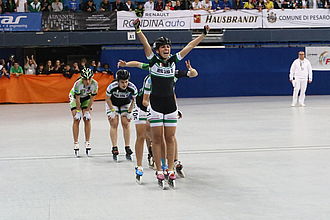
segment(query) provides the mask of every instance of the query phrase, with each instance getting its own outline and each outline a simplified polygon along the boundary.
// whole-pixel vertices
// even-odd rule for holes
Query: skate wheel
[[[163,180],[164,181],[159,180],[158,183],[159,187],[164,190],[165,190],[165,181]]]
[[[170,180],[169,183],[170,188],[175,189],[176,186],[175,181],[176,180]]]
[[[176,173],[182,178],[185,178],[185,174],[182,170]]]
[[[75,149],[74,152],[76,157],[78,158],[79,156],[79,149]]]
[[[142,176],[138,175],[136,175],[136,181],[140,186],[142,183]]]

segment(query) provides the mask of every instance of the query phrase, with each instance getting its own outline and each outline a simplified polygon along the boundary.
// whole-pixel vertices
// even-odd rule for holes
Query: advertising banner
[[[6,14],[1,14],[0,17],[0,31],[41,31],[41,13],[10,13]]]
[[[330,27],[330,13],[329,9],[310,9],[288,10],[275,9],[269,11],[263,9],[263,28],[301,28],[326,27]]]
[[[210,12],[202,10],[198,10],[194,11],[190,11],[191,15],[191,29],[202,29],[206,25],[210,25],[210,28],[218,29],[241,28],[262,28],[262,13],[255,10],[243,10],[235,11],[237,10],[227,11],[220,10],[218,11]]]
[[[325,70],[329,71],[330,69],[330,47],[306,47],[306,57],[311,63],[313,71],[314,70]]]
[[[116,30],[116,12],[98,12],[94,13],[82,12],[63,12],[59,13],[43,13],[42,20],[42,27],[44,31],[66,31],[95,30]]]
[[[191,19],[190,11],[145,11],[143,16],[144,17],[140,18],[141,22],[141,28],[144,30],[156,30],[163,29],[161,30],[180,29],[190,29],[191,27],[190,23]],[[134,12],[118,11],[117,14],[117,30],[134,30],[133,21],[138,18]]]

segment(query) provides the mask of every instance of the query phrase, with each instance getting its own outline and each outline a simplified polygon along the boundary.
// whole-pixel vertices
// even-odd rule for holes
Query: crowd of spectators
[[[318,8],[330,8],[330,0],[174,0],[147,0],[145,1],[139,0],[134,3],[132,0],[106,0],[0,0],[0,13],[11,12],[47,12],[51,11],[55,12],[68,11],[83,11],[88,12],[103,11],[134,11],[141,16],[143,15],[143,11],[153,10],[157,11],[168,10],[214,10],[247,9],[281,9],[312,8],[315,1]]]
[[[0,59],[0,78],[5,77],[9,78],[12,76],[18,77],[23,74],[28,75],[40,75],[59,74],[63,74],[64,77],[71,78],[75,74],[79,74],[83,68],[91,68],[93,72],[97,72],[106,74],[113,75],[113,73],[110,69],[109,64],[101,64],[101,61],[92,60],[88,63],[86,59],[81,59],[80,62],[74,62],[70,65],[60,61],[61,60],[55,60],[55,62],[48,60],[45,64],[41,63],[37,64],[36,60],[35,60],[33,55],[29,57],[28,55],[25,59],[25,62],[23,66],[20,65],[18,61],[15,60],[15,56],[11,55],[6,62],[5,59]]]

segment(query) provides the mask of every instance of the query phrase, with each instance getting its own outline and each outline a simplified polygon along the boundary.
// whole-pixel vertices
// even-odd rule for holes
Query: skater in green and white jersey
[[[70,102],[70,106],[72,114],[73,120],[73,127],[74,149],[76,156],[78,156],[79,148],[78,138],[79,134],[79,124],[81,119],[83,119],[85,127],[85,147],[87,156],[91,148],[90,144],[91,124],[91,113],[90,113],[94,98],[97,94],[98,90],[98,83],[93,78],[93,72],[88,68],[84,68],[81,73],[81,76],[75,83],[69,94]]]

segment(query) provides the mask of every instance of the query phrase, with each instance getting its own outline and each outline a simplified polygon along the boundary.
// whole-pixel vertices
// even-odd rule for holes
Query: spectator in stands
[[[63,76],[70,79],[70,77],[71,79],[74,73],[70,65],[68,63],[63,69]]]
[[[297,3],[297,7],[301,9],[309,8],[310,7],[309,4],[309,0],[298,0]]]
[[[89,67],[95,74],[97,66],[97,65],[95,60],[93,60],[92,59],[91,64]]]
[[[264,8],[265,10],[265,5],[264,0],[257,0],[255,4],[255,8],[259,11],[261,12]]]
[[[10,70],[10,69],[14,63],[15,61],[15,55],[10,55],[8,59],[8,62],[6,64],[6,70]]]
[[[208,11],[212,9],[212,2],[209,0],[203,0],[202,3],[202,9]]]
[[[0,14],[2,14],[6,12],[5,10],[5,8],[6,10],[5,5],[2,0],[0,0]],[[0,73],[1,75],[1,71],[0,69]]]
[[[144,4],[142,3],[138,3],[137,8],[136,7],[135,12],[136,16],[140,18],[143,17],[144,11]]]
[[[267,12],[268,11],[272,9],[274,9],[274,4],[272,0],[266,0],[265,5],[264,3],[266,10],[267,8]]]
[[[198,0],[194,0],[192,3],[192,9],[195,10],[201,10],[202,8],[202,3]]]
[[[174,10],[182,10],[181,0],[180,2],[180,0],[176,0],[176,4],[175,5]]]
[[[62,2],[59,1],[61,0],[54,0],[54,1],[51,6],[52,7],[52,11],[55,12],[59,12],[63,11],[63,6]]]
[[[27,0],[17,0],[16,2],[16,6],[17,12],[26,12],[27,10]],[[1,0],[3,1],[5,0]]]
[[[40,4],[39,0],[33,0],[30,4],[28,8],[30,12],[40,12],[41,8],[41,2]]]
[[[84,70],[82,69],[87,68],[87,61],[84,57],[83,59],[81,59],[79,67],[80,70]]]
[[[46,74],[44,67],[44,64],[39,64],[37,70],[36,71],[36,75],[42,75]]]
[[[28,75],[35,75],[36,73],[37,64],[35,60],[34,59],[33,55],[32,54],[31,59],[27,56],[26,58],[26,62],[24,66],[25,74]]]
[[[243,9],[243,4],[241,0],[234,0],[233,7],[233,9],[237,10],[242,9]]]
[[[174,10],[174,7],[172,6],[172,2],[169,0],[166,2],[166,4],[164,10]]]
[[[212,8],[210,9],[215,10],[221,10],[221,6],[219,0],[214,0],[212,3]]]
[[[73,64],[73,68],[72,69],[74,74],[79,73],[80,73],[80,69],[78,63],[79,62],[74,62]]]
[[[5,77],[10,78],[10,75],[7,71],[5,66],[6,64],[4,59],[0,59],[0,78],[3,76],[7,76]]]
[[[254,7],[253,0],[248,0],[248,2],[245,2],[244,7],[242,8],[247,9],[254,9]]]
[[[191,8],[191,1],[189,0],[181,0],[181,10],[190,10]]]
[[[102,0],[102,2],[100,4],[100,11],[104,11],[102,12],[107,11],[111,11],[111,5],[109,1],[110,0]]]
[[[19,63],[15,61],[13,65],[10,70],[10,74],[13,75],[19,76],[25,74],[23,73],[23,69],[19,64]]]
[[[145,2],[144,7],[145,11],[147,11],[154,10],[154,7],[155,5],[153,0],[148,0],[150,1]]]
[[[80,8],[80,3],[76,1],[78,0],[69,0],[67,4],[67,10],[72,11],[70,12],[75,12],[79,10]]]
[[[115,11],[123,11],[125,9],[124,4],[120,1],[122,0],[115,0],[117,1],[113,2],[112,6],[112,10]]]
[[[224,11],[232,9],[232,5],[230,1],[229,0],[225,0],[220,2],[221,9],[226,10]]]
[[[321,8],[330,8],[330,1],[328,0],[320,0],[318,3],[318,7]]]
[[[83,11],[88,12],[94,12],[96,11],[96,7],[94,1],[92,0],[88,0],[85,4],[83,8]]]
[[[49,0],[42,0],[41,3],[41,11],[43,12],[47,12],[51,11],[51,6]]]
[[[274,3],[274,9],[281,9],[282,8],[281,5],[281,3],[282,5],[281,0],[274,0],[273,5]]]
[[[6,12],[17,12],[17,8],[16,4],[14,0],[7,0],[6,5]]]
[[[282,8],[287,9],[295,9],[296,7],[296,2],[293,0],[283,0],[282,3]]]
[[[100,61],[98,61],[96,68],[96,72],[101,73],[104,71],[104,67],[102,66]]]
[[[157,0],[157,2],[155,4],[154,10],[159,11],[165,10],[164,9],[164,7],[163,0]]]
[[[127,0],[125,4],[124,5],[124,10],[127,11],[134,11],[135,10],[135,6],[132,2],[131,0]]]
[[[110,75],[114,75],[114,74],[110,69],[110,65],[106,63],[103,65],[104,71],[102,72]]]
[[[56,73],[62,73],[63,71],[63,67],[60,60],[56,60],[55,63],[54,67],[53,68],[53,72]]]
[[[45,68],[45,74],[49,75],[49,74],[53,73],[53,69],[54,69],[52,65],[52,61],[50,60],[48,60]]]

